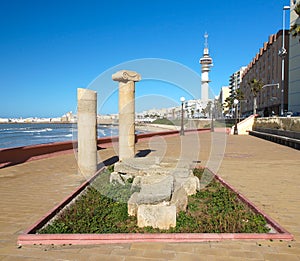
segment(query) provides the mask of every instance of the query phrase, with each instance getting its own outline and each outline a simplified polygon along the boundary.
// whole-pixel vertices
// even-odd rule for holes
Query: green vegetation
[[[177,223],[176,227],[166,230],[161,230],[150,227],[142,228],[138,228],[136,217],[129,217],[127,214],[127,201],[133,191],[130,190],[131,185],[128,181],[125,186],[109,184],[109,179],[110,171],[106,171],[97,178],[76,201],[63,211],[49,224],[44,228],[41,229],[37,232],[42,234],[53,233],[226,233],[261,233],[268,232],[265,219],[261,215],[253,213],[248,207],[239,200],[236,194],[221,185],[218,181],[214,180],[209,172],[202,169],[195,169],[194,174],[200,178],[202,184],[208,184],[201,191],[189,198],[187,212],[180,212],[177,217]]]
[[[256,114],[257,106],[257,97],[260,92],[262,89],[264,85],[263,81],[259,79],[258,81],[256,78],[253,78],[252,80],[248,82],[248,86],[250,87],[251,92],[253,96],[253,114]]]
[[[206,187],[201,189],[201,191],[189,198],[188,211],[185,213],[181,212],[177,219],[177,225],[175,229],[176,232],[182,232],[186,231],[190,232],[209,233],[224,233],[228,232],[243,233],[265,233],[270,230],[266,227],[266,222],[264,217],[253,212],[244,204],[240,201],[235,193],[226,188],[217,181],[214,178]],[[201,179],[203,171],[195,169],[193,173]]]
[[[160,118],[162,119],[157,119],[152,122],[152,124],[160,124],[169,125],[180,126],[181,124],[181,119],[176,119],[172,120],[172,121],[166,118]],[[185,118],[184,123],[185,125],[188,122]]]
[[[298,2],[295,7],[294,10],[297,14],[299,17],[300,15],[300,2]]]
[[[296,37],[300,35],[300,25],[295,22],[290,29],[290,34],[293,36],[291,37]],[[299,19],[300,15],[300,2],[299,2],[295,5],[294,10],[295,12],[298,16]]]
[[[234,125],[234,121],[222,120],[215,120],[214,123],[214,127],[221,128],[230,128]],[[211,123],[207,123],[209,124],[205,124],[204,127],[205,128],[211,128]]]
[[[296,36],[300,35],[300,25],[299,25],[295,23],[290,29],[290,34],[291,32],[292,37],[298,37]]]

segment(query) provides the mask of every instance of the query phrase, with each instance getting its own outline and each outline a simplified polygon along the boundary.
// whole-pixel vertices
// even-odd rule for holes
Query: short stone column
[[[112,75],[112,79],[119,82],[119,160],[121,161],[128,158],[133,158],[135,154],[135,99],[135,82],[141,81],[141,76],[137,72],[124,70],[122,70]]]
[[[79,88],[77,90],[78,110],[77,114],[78,142],[78,168],[79,172],[85,176],[89,176],[94,174],[97,170],[97,92],[91,90]]]

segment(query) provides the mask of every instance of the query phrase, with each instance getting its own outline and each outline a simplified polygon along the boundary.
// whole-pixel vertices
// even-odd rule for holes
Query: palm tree
[[[238,107],[239,117],[241,117],[241,100],[242,102],[245,98],[245,96],[243,92],[239,87],[238,89],[236,89],[235,93],[235,97],[239,102]]]
[[[245,99],[245,97],[243,92],[239,87],[236,91],[236,97],[235,98],[239,100],[239,101]]]
[[[205,109],[205,110],[208,114],[210,118],[211,116],[211,111],[212,105],[212,101],[208,101],[207,105]]]
[[[250,85],[251,91],[252,93],[254,98],[253,101],[253,112],[254,116],[256,114],[257,106],[257,97],[262,88],[264,84],[262,80],[258,80],[255,78],[252,79],[252,80],[248,82],[249,87]]]
[[[227,112],[226,113],[230,111],[230,107],[231,109],[233,105],[233,100],[234,100],[233,98],[229,96],[229,97],[226,98],[224,103],[223,104],[223,108],[227,109],[229,110],[227,110],[223,113]]]
[[[294,10],[297,14],[299,17],[300,15],[300,2],[298,2],[295,7]]]

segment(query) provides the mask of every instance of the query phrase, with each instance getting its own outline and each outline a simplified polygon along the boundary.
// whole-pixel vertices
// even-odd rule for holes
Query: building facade
[[[245,66],[243,66],[237,71],[232,74],[229,79],[229,87],[230,91],[229,96],[231,97],[231,101],[232,101],[236,98],[239,99],[239,104],[238,102],[237,109],[240,116],[241,113],[241,108],[243,101],[244,103],[244,98],[242,98],[239,96],[243,93],[239,92],[243,77],[244,71],[245,71],[247,67]],[[234,117],[235,109],[233,105],[233,103],[231,108],[228,108],[227,106],[228,112],[228,116],[233,117]]]
[[[292,112],[300,112],[300,33],[294,35],[292,31],[290,35],[289,58],[289,83],[288,106],[288,110]],[[296,4],[300,5],[300,0],[291,0],[290,7],[291,7],[290,12],[290,27],[295,28],[300,25],[300,19],[299,15],[295,10]]]
[[[243,74],[247,67],[245,66],[244,66],[230,76],[229,82],[230,94],[233,95],[240,87],[241,81],[242,83]]]
[[[241,90],[244,94],[245,102],[241,110],[242,115],[249,115],[253,113],[253,109],[254,97],[251,91],[250,81],[254,79],[263,81],[264,86],[257,96],[257,113],[263,116],[280,115],[281,109],[281,105],[283,102],[283,111],[287,111],[288,107],[288,87],[289,65],[288,61],[289,49],[289,30],[284,31],[285,35],[284,39],[287,55],[283,56],[278,56],[282,48],[283,37],[283,29],[274,34],[269,36],[269,40],[263,44],[263,46],[248,65],[243,74],[243,79],[240,85]],[[285,59],[284,74],[284,83],[282,86],[282,59]],[[283,100],[282,97],[282,88],[283,90]]]
[[[220,90],[220,92],[218,96],[218,102],[221,106],[222,104],[222,114],[224,115],[227,110],[228,112],[228,108],[225,107],[226,101],[225,101],[230,95],[230,87],[228,86],[222,86]]]

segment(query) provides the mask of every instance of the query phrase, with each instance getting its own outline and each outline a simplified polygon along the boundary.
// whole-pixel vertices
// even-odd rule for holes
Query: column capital
[[[141,80],[141,75],[134,71],[124,70],[120,70],[112,75],[112,79],[115,81],[121,82],[125,82],[132,81],[137,82]]]

